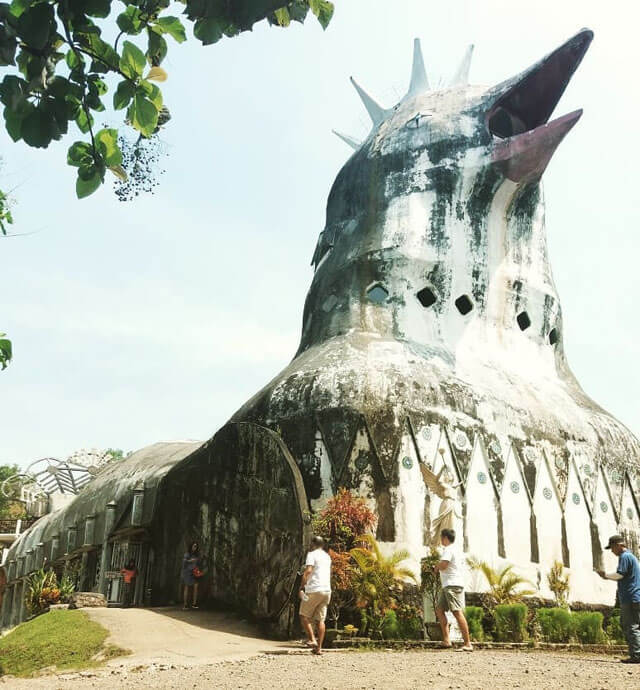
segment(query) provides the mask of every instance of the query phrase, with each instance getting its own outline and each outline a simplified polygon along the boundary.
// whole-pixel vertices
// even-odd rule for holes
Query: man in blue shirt
[[[597,572],[603,578],[617,581],[618,594],[621,616],[621,623],[629,648],[629,659],[622,659],[623,663],[640,663],[640,565],[637,558],[627,548],[624,537],[620,535],[612,535],[606,549],[610,549],[619,558],[617,572],[608,574],[601,570]]]

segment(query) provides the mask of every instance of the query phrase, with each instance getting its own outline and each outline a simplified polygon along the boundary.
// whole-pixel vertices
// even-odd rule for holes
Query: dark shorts
[[[465,604],[464,587],[450,586],[443,587],[439,595],[437,607],[446,611],[453,611],[464,610]]]

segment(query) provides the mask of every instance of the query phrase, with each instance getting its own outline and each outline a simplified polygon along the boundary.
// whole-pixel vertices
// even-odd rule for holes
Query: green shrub
[[[605,639],[604,631],[602,626],[604,617],[602,613],[598,612],[588,612],[576,612],[572,613],[574,632],[579,642],[586,644],[597,644],[602,643]]]
[[[567,610],[563,608],[542,608],[537,611],[537,617],[544,641],[555,643],[564,643],[569,642],[574,630],[574,620],[571,613]]]
[[[398,631],[401,639],[423,639],[423,624],[421,612],[417,607],[409,604],[402,604],[396,611],[396,616],[398,623]]]
[[[626,640],[621,626],[619,609],[615,609],[609,620],[609,622],[606,628],[606,634],[610,641],[619,644],[625,644]]]
[[[484,641],[484,632],[482,623],[484,615],[483,607],[471,606],[466,607],[464,612],[469,628],[471,638],[476,641]]]
[[[400,633],[396,614],[394,610],[389,610],[385,613],[382,625],[382,636],[384,640],[393,639],[399,639]]]
[[[498,641],[511,642],[520,642],[524,641],[526,634],[526,627],[527,607],[523,604],[503,604],[495,607],[496,637]]]

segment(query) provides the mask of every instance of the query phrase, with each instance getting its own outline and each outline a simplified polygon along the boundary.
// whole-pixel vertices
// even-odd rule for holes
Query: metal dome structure
[[[76,495],[113,457],[112,452],[93,449],[82,449],[75,452],[64,460],[51,457],[43,458],[32,462],[25,470],[6,479],[0,487],[4,496],[27,502],[40,495],[50,495],[56,493]],[[16,489],[20,489],[20,496],[16,496]]]

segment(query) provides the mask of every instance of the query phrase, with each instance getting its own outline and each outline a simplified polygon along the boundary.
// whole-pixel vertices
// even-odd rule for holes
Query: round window
[[[502,450],[500,444],[497,440],[493,440],[490,445],[490,450],[494,453],[498,455],[500,455]]]
[[[485,484],[487,481],[487,476],[486,474],[482,472],[478,472],[477,477],[479,483],[481,484]]]
[[[422,433],[423,437],[427,440],[430,440],[432,437],[432,433],[430,428],[426,427],[423,431]]]
[[[543,490],[543,495],[545,499],[550,500],[551,500],[552,496],[552,492],[550,488],[549,487],[545,487]]]
[[[606,502],[602,501],[600,504],[600,508],[603,513],[609,512],[608,511],[608,506]]]
[[[572,500],[574,504],[579,505],[580,503],[580,498],[579,494],[574,492],[572,495]]]
[[[410,457],[406,456],[402,458],[402,464],[405,469],[411,469],[413,466],[413,461]]]
[[[510,484],[510,487],[512,492],[517,494],[520,490],[520,486],[518,482],[514,481],[513,480]]]

